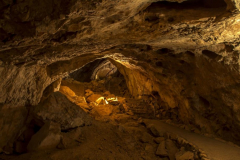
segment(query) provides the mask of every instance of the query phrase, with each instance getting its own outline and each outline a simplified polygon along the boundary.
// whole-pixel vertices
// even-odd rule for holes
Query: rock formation
[[[225,140],[240,145],[240,82],[239,55],[240,1],[236,0],[118,0],[73,0],[69,1],[41,0],[0,0],[0,125],[0,152],[13,153],[14,146],[26,130],[33,130],[32,123],[40,128],[51,122],[59,124],[62,132],[90,124],[90,119],[88,113],[92,116],[101,115],[110,121],[115,118],[111,113],[123,113],[129,115],[137,114],[146,118],[169,119],[175,124],[188,130],[207,135],[212,135]],[[191,158],[195,156],[193,152],[178,149],[177,154],[173,148],[171,156],[176,154],[176,159]],[[174,144],[168,140],[164,140],[158,145],[157,155],[166,157],[163,149]],[[104,100],[112,93],[125,100],[118,102],[111,101],[108,106]],[[84,92],[88,89],[93,92],[92,98]],[[34,143],[30,139],[20,142]],[[109,108],[100,108],[104,104]],[[111,92],[110,94],[104,94],[107,90]],[[39,129],[32,134],[38,134]],[[69,83],[70,78],[75,79]],[[148,145],[147,150],[152,150]]]

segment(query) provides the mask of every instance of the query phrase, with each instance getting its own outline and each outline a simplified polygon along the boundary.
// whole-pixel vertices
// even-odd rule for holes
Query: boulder
[[[92,113],[96,116],[108,116],[112,114],[113,110],[113,106],[111,105],[105,104],[107,105],[95,105],[93,109],[92,108]]]
[[[154,154],[155,149],[154,148],[152,145],[148,144],[146,144],[145,149],[146,152],[152,154]]]
[[[75,103],[87,103],[85,97],[78,96],[77,98],[76,96]]]
[[[165,141],[162,141],[159,145],[156,152],[156,155],[163,157],[167,157],[168,155],[168,153],[165,146]]]
[[[156,129],[154,125],[149,125],[149,127],[148,127],[150,131],[153,135],[153,136],[158,137],[162,136],[164,135],[160,134],[160,132]]]
[[[194,160],[194,153],[189,151],[179,151],[181,152],[177,152],[175,155],[176,160]]]
[[[60,136],[61,130],[60,125],[56,123],[52,122],[48,122],[43,125],[43,127],[34,135],[33,135],[27,147],[28,152],[29,151],[32,151],[48,149],[54,148],[60,143],[61,135]]]
[[[75,92],[74,92],[67,86],[61,86],[59,91],[65,95],[71,97],[75,97],[76,96]]]
[[[74,92],[76,96],[84,96],[85,94],[85,84],[74,80],[72,79],[68,79],[66,80],[62,80],[61,84],[61,88],[67,87]]]
[[[152,136],[150,134],[143,132],[140,138],[138,139],[143,143],[147,143],[152,142]]]
[[[88,97],[92,95],[93,93],[94,95],[93,91],[90,90],[90,89],[86,89],[88,90],[85,90],[85,96]]]
[[[66,96],[65,96],[59,92],[54,92],[43,102],[36,106],[35,107],[33,111],[33,115],[39,120],[44,121],[42,122],[52,121],[56,123],[60,124],[62,130],[67,130],[73,128],[90,124],[90,118],[87,114],[87,113],[83,111],[83,109],[75,104],[68,100]]]
[[[74,103],[79,106],[85,111],[87,112],[92,109],[91,105],[89,105],[86,101],[84,97],[78,96],[80,97],[76,97]]]
[[[95,102],[96,104],[100,104],[104,99],[104,97],[98,94],[94,94],[90,95],[87,99],[87,102],[91,103],[89,102]]]
[[[171,139],[167,139],[165,142],[166,148],[168,151],[168,156],[170,160],[175,160],[175,155],[178,151],[178,149],[175,144]]]
[[[153,140],[158,144],[159,144],[166,139],[163,137],[158,137]]]

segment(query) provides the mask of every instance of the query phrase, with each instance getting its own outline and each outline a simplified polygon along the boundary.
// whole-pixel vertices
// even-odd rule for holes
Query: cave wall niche
[[[179,3],[178,2],[160,1],[154,2],[144,10],[145,14],[145,21],[150,21],[148,22],[154,21],[158,21],[168,23],[178,23],[184,21],[198,20],[204,18],[212,17],[216,17],[219,16],[225,12],[227,7],[227,3],[223,0],[210,0],[212,1],[204,0],[189,0]]]

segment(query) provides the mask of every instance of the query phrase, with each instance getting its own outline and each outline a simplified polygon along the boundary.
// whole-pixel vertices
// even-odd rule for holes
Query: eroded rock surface
[[[27,147],[28,151],[32,151],[48,149],[55,148],[60,142],[61,137],[60,133],[61,129],[60,124],[49,121],[50,122],[46,122],[40,130],[34,135],[32,137]]]
[[[44,122],[52,121],[56,123],[60,124],[62,130],[67,130],[73,128],[79,127],[80,126],[89,125],[91,120],[89,116],[78,106],[73,103],[67,99],[67,97],[59,92],[54,92],[45,101],[34,107],[33,112],[33,113],[36,117],[38,119]]]
[[[186,129],[203,134],[211,134],[239,144],[240,134],[240,98],[239,53],[240,4],[238,0],[185,0],[131,0],[127,1],[123,0],[116,1],[108,0],[73,0],[66,2],[62,0],[58,1],[46,0],[34,2],[30,0],[20,1],[5,0],[0,2],[0,102],[2,106],[0,113],[1,117],[0,148],[5,148],[11,152],[12,144],[27,117],[27,112],[23,106],[31,107],[38,119],[43,122],[51,120],[60,124],[63,131],[88,123],[85,112],[90,112],[94,106],[89,106],[83,97],[85,89],[99,88],[95,92],[103,92],[102,86],[115,86],[108,89],[112,93],[126,96],[127,103],[112,102],[120,112],[130,115],[145,115],[160,119],[171,119],[172,122],[179,123]],[[94,77],[99,74],[102,79],[111,71],[110,67],[98,72],[99,64],[106,59],[112,62],[125,79],[124,81],[119,77],[114,77],[107,82],[103,81],[98,83],[94,81],[89,85],[82,83],[71,83],[71,86],[65,87],[70,83],[64,82],[60,91],[66,93],[67,98],[57,91],[59,87],[53,86],[60,80],[69,76],[78,80],[85,80],[89,74]],[[106,114],[116,113],[115,109],[110,109]],[[73,103],[67,101],[70,96]],[[139,104],[130,106],[131,102]],[[96,96],[95,98],[87,101],[96,101]],[[82,88],[77,91],[72,88]],[[146,147],[148,151],[152,147]],[[101,108],[97,111],[102,112]],[[82,106],[83,110],[78,106]]]
[[[5,152],[9,154],[13,152],[13,144],[17,137],[18,137],[22,130],[21,130],[24,126],[28,112],[26,108],[24,107],[16,107],[10,108],[6,106],[2,105],[0,107],[0,118],[1,116],[0,123],[0,150]]]

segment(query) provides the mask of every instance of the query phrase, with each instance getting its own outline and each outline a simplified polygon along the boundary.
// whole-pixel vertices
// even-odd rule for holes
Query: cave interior
[[[240,155],[240,19],[240,0],[103,0],[34,0],[0,0],[0,160],[107,160],[224,160],[240,160]]]

